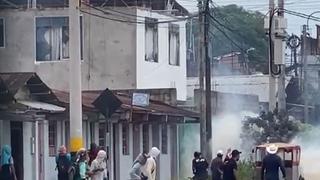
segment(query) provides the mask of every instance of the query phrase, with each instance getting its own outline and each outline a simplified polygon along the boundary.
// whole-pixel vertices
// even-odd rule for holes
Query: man
[[[231,154],[231,159],[228,159],[225,163],[223,170],[223,180],[237,180],[236,176],[237,172],[237,161],[239,161],[241,152],[237,150],[233,150]]]
[[[129,175],[130,176],[129,180],[141,180],[141,170],[140,168],[144,165],[146,164],[147,160],[149,157],[149,156],[146,151],[144,151],[140,154],[139,154],[133,163],[132,169],[130,170]]]
[[[205,158],[201,157],[201,153],[199,152],[195,152],[194,154],[194,158],[192,162],[192,168],[194,176],[193,179],[196,180],[207,180],[208,176],[208,163]]]
[[[276,145],[272,144],[266,148],[268,155],[264,157],[262,164],[261,175],[261,180],[279,180],[279,169],[280,167],[284,180],[286,177],[286,172],[281,159],[277,154],[278,150],[278,148]]]
[[[58,171],[58,180],[68,180],[69,178],[69,171],[71,167],[72,163],[71,162],[71,156],[67,151],[66,147],[63,145],[59,148],[59,152],[57,156],[56,157],[56,168]]]
[[[141,179],[144,180],[156,180],[156,167],[157,169],[156,160],[157,158],[160,154],[160,150],[156,147],[152,147],[150,151],[148,155],[150,155],[149,156],[144,166],[141,167],[142,177]]]
[[[223,173],[222,169],[224,164],[223,163],[223,152],[224,151],[220,150],[217,152],[217,156],[216,158],[212,160],[211,165],[212,176],[212,180],[222,180],[222,173]]]

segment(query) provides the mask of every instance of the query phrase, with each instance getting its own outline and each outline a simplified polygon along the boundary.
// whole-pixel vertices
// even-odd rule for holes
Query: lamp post
[[[315,14],[320,13],[320,11],[315,11],[309,15],[307,19],[307,30],[309,30],[309,21],[311,17]]]

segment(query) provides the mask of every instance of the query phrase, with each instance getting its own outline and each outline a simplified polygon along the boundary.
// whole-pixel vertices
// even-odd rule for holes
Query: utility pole
[[[198,0],[199,16],[199,22],[198,41],[198,52],[197,56],[198,56],[199,76],[199,90],[200,88],[199,96],[199,100],[200,120],[200,147],[202,154],[206,155],[206,129],[205,112],[204,83],[204,67],[203,50],[204,36],[203,38],[204,33],[203,26],[204,22],[203,13],[203,0]]]
[[[308,106],[309,106],[308,96],[307,92],[308,92],[307,72],[307,46],[307,25],[303,25],[303,42],[302,51],[303,73],[303,85],[304,109],[304,122],[307,123],[309,122],[309,110]]]
[[[70,93],[70,151],[75,154],[79,149],[83,147],[82,130],[82,99],[81,76],[81,71],[80,48],[80,15],[79,11],[80,5],[80,0],[70,0],[69,3],[69,24],[70,44],[69,51],[70,49],[69,71],[70,81],[69,85]]]
[[[211,148],[212,142],[211,144],[212,138],[212,122],[211,97],[211,62],[209,56],[209,30],[210,26],[209,19],[210,12],[209,1],[211,0],[205,0],[204,29],[204,36],[205,60],[205,67],[206,65],[205,71],[206,101],[206,139],[207,145],[206,143],[207,152],[206,156],[209,161],[212,159],[212,152]]]
[[[280,24],[284,23],[284,26],[280,25],[276,30],[278,34],[276,35],[279,37],[276,37],[275,41],[277,41],[275,46],[274,47],[275,51],[279,51],[279,52],[274,54],[278,54],[279,55],[274,57],[279,59],[275,59],[275,62],[278,62],[280,69],[281,67],[281,72],[278,79],[278,108],[279,112],[286,112],[286,101],[285,82],[285,45],[284,40],[283,40],[285,36],[286,22],[284,16],[284,0],[278,0],[278,9],[279,7],[278,15]],[[277,46],[279,43],[279,49]]]
[[[273,59],[274,58],[270,55],[273,54],[274,54],[274,49],[270,47],[269,50],[269,111],[272,112],[276,109],[276,89],[275,84],[276,86],[276,80],[272,73]],[[272,38],[268,40],[272,41],[270,43],[273,45],[274,34],[271,32],[274,32],[274,23],[272,23],[271,28],[270,30],[269,28],[269,24],[271,21],[270,19],[272,18],[275,11],[275,7],[274,0],[269,0],[269,19],[266,21],[269,21],[265,24],[268,25],[264,28],[268,29],[271,37]]]

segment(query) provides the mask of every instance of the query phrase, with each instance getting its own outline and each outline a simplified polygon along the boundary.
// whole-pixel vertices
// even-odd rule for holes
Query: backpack
[[[58,156],[57,163],[57,167],[59,175],[60,174],[68,174],[71,166],[71,162],[70,161],[66,155],[62,155],[64,156]]]
[[[140,163],[141,165],[145,165],[147,161],[147,159],[151,156],[149,156],[144,153],[140,153],[136,159],[133,164],[134,166],[136,163]]]

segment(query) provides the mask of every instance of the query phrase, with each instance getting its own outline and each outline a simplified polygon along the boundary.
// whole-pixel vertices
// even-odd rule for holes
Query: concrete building
[[[110,9],[110,7],[100,8],[89,7],[82,4],[81,27],[82,83],[83,90],[98,90],[105,89],[107,84],[109,89],[139,89],[162,88],[176,88],[178,100],[185,100],[186,96],[186,44],[185,19],[160,11],[152,11],[146,8],[132,7],[117,7]],[[68,8],[63,7],[64,3],[51,2],[59,7],[52,7],[49,0],[37,1],[37,5],[25,3],[32,8],[1,9],[0,14],[0,47],[0,72],[36,72],[50,88],[64,91],[68,89],[68,76],[69,68],[68,64],[69,50]]]

